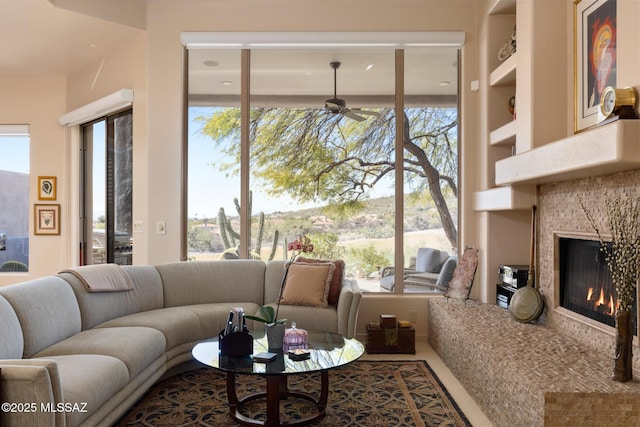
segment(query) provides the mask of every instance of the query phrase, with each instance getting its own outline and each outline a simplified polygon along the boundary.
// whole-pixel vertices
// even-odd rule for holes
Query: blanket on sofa
[[[133,289],[133,285],[129,276],[123,268],[117,264],[97,264],[65,269],[59,273],[70,273],[77,277],[83,284],[89,292],[116,292],[129,290]]]

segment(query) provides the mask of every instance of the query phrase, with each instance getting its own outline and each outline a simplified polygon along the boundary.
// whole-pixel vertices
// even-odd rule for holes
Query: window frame
[[[184,51],[183,117],[188,118],[188,79],[189,49],[219,48],[232,48],[242,51],[241,68],[241,127],[240,192],[240,243],[239,252],[241,258],[249,258],[250,213],[249,192],[249,159],[250,65],[251,50],[269,48],[268,43],[259,47],[252,38],[266,37],[278,39],[277,48],[302,48],[307,41],[306,37],[314,35],[315,41],[329,38],[336,49],[340,49],[338,40],[343,39],[343,44],[348,39],[366,34],[370,37],[376,36],[376,44],[386,37],[401,35],[430,35],[439,34],[449,40],[438,45],[455,47],[458,51],[457,71],[458,77],[457,113],[458,119],[457,133],[458,137],[458,146],[461,147],[460,120],[461,115],[460,98],[461,49],[464,43],[464,35],[457,32],[421,32],[417,33],[393,33],[385,35],[381,33],[276,33],[272,34],[258,33],[182,33]],[[396,271],[402,271],[405,263],[404,254],[404,175],[400,172],[396,177],[395,193],[394,256],[394,267]],[[411,43],[399,42],[393,47],[377,47],[395,51],[395,105],[396,117],[402,117],[404,110],[404,51],[411,48]],[[188,210],[188,166],[184,164],[182,188],[184,194],[182,207],[181,260],[188,260],[187,236]],[[395,148],[397,153],[404,153],[404,125],[399,119],[396,123]],[[183,159],[188,159],[188,146],[187,123],[185,119],[183,138]],[[400,276],[394,289],[394,294],[404,294],[404,280]],[[396,170],[401,171],[404,167],[404,155],[395,157]],[[458,208],[457,220],[458,234],[461,226],[460,209]],[[218,38],[218,42],[212,42],[211,37]],[[456,249],[460,253],[460,240]],[[458,164],[460,161],[460,153],[458,148]],[[428,46],[430,42],[425,42],[422,46]],[[229,36],[235,43],[229,43]],[[458,194],[458,207],[461,199]],[[461,179],[458,173],[458,184]]]
[[[29,166],[25,178],[27,183],[31,182],[31,169],[30,165],[31,149],[31,139],[30,126],[27,124],[0,124],[0,138],[9,138],[13,137],[20,138],[27,138],[27,143],[29,147],[27,151],[29,152],[27,162]],[[29,271],[30,249],[29,251],[33,223],[29,219],[30,202],[29,191],[29,184],[26,190],[26,211],[24,216],[25,220],[25,234],[22,238],[23,255],[25,245],[26,247],[26,265],[27,269],[23,270],[22,261],[18,261],[16,265],[19,269],[10,268],[5,271],[0,272],[0,274],[15,273],[25,273]],[[0,250],[4,253],[7,249],[7,230],[1,230],[0,239],[2,239]],[[0,264],[1,267],[6,261],[2,261]],[[9,261],[17,261],[15,260],[6,260]]]
[[[79,186],[80,240],[79,265],[93,265],[93,243],[94,239],[93,224],[93,196],[92,192],[93,186],[92,174],[93,168],[93,140],[89,141],[87,129],[91,128],[99,122],[105,122],[105,220],[106,224],[105,233],[105,256],[104,263],[114,263],[116,259],[115,234],[115,173],[114,162],[115,152],[114,148],[116,127],[115,122],[118,118],[129,116],[132,124],[129,139],[130,149],[133,150],[133,108],[129,108],[80,124],[80,175]],[[132,264],[132,253],[127,263]],[[133,181],[133,168],[131,179]],[[131,211],[133,208],[133,203],[131,203]]]

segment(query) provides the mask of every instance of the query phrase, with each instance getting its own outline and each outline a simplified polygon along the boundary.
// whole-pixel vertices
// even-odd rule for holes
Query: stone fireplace
[[[575,310],[563,303],[562,298],[567,296],[564,290],[561,291],[561,281],[566,280],[566,265],[561,273],[560,254],[570,249],[568,241],[577,240],[586,243],[585,248],[578,249],[585,262],[591,257],[594,270],[583,280],[600,281],[597,298],[602,294],[604,299],[616,297],[611,292],[608,273],[604,260],[597,257],[599,243],[577,199],[578,193],[596,219],[606,225],[606,217],[603,190],[622,192],[629,195],[637,195],[640,191],[640,169],[615,174],[540,185],[538,203],[537,257],[538,263],[538,284],[545,301],[545,309],[540,319],[545,325],[563,334],[568,335],[604,354],[612,355],[614,351],[615,337],[611,321],[606,319],[605,308],[596,308],[592,316],[585,312],[579,312],[585,307]],[[636,337],[634,344],[634,368],[640,367]],[[576,302],[579,297],[572,297]],[[578,266],[578,270],[585,268]]]
[[[590,239],[583,236],[566,236],[558,235],[556,248],[559,252],[558,256],[559,274],[559,306],[577,314],[604,324],[611,327],[615,326],[615,312],[618,308],[617,293],[612,281],[608,266],[599,241]],[[634,331],[638,320],[634,319]]]

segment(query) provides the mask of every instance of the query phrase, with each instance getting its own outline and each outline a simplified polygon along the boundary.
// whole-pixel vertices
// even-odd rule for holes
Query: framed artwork
[[[56,176],[38,176],[38,200],[48,200],[55,201],[57,198],[57,193]]]
[[[34,231],[35,235],[60,235],[60,204],[34,204],[34,220],[35,224]]]
[[[574,69],[575,91],[575,133],[581,131],[597,124],[600,98],[606,87],[616,85],[616,78],[617,58],[616,51],[617,37],[616,0],[577,0],[574,4],[575,33],[574,37],[575,61]]]

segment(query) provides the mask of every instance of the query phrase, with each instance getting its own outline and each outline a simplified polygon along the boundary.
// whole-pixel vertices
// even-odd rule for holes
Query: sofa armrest
[[[43,359],[9,359],[0,361],[0,394],[2,402],[6,406],[0,413],[0,425],[8,427],[50,426],[65,427],[65,414],[55,410],[57,404],[64,402],[58,367],[55,361]]]
[[[355,335],[357,316],[362,295],[359,286],[355,280],[347,279],[343,279],[343,283],[338,301],[337,311],[338,321],[338,332],[348,338],[353,338]]]

